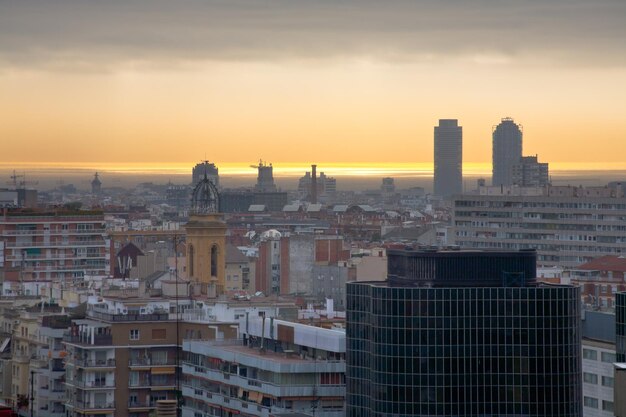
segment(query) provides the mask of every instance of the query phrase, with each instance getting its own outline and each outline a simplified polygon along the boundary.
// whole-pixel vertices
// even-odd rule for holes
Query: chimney
[[[311,201],[309,201],[313,204],[317,204],[317,184],[316,165],[312,163],[311,169],[312,168],[311,189],[311,194],[310,192],[311,197]]]

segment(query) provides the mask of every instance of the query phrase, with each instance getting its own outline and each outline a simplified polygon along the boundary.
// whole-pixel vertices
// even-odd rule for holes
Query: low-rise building
[[[183,366],[183,394],[184,398],[183,417],[202,415],[226,416],[231,415],[272,417],[292,413],[302,413],[325,417],[344,417],[345,379],[345,333],[341,330],[333,330],[279,320],[249,317],[240,322],[239,338],[221,341],[183,341],[185,360]]]

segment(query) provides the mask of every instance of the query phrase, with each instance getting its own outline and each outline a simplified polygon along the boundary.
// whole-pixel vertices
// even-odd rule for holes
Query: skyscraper
[[[200,182],[204,178],[205,174],[210,181],[217,187],[219,187],[219,169],[215,164],[205,160],[200,163],[196,164],[192,170],[192,186],[194,186]]]
[[[434,127],[434,194],[438,196],[450,196],[454,194],[460,194],[462,191],[462,127],[458,125],[458,120],[454,119],[439,119],[439,126]]]
[[[522,126],[515,123],[512,118],[503,118],[500,124],[494,127],[492,134],[492,185],[498,186],[502,185],[506,186],[513,185],[513,166],[521,162],[522,154]]]
[[[351,282],[347,284],[347,351],[346,384],[347,417],[418,416],[529,416],[580,417],[582,412],[581,389],[581,348],[579,287],[544,285],[536,281],[536,253],[532,251],[507,252],[455,251],[389,251],[388,255],[388,280],[384,282]]]

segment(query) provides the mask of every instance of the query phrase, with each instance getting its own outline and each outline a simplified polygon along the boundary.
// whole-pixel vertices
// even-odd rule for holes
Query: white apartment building
[[[256,416],[271,417],[300,413],[324,417],[341,417],[345,415],[344,405],[345,395],[345,333],[340,330],[333,330],[279,320],[257,318],[241,321],[239,330],[240,338],[220,341],[184,341],[183,383],[182,390],[184,398],[183,417],[240,415],[244,417]]]
[[[511,250],[536,249],[538,253],[538,266],[550,266],[573,267],[600,256],[626,253],[626,200],[620,190],[607,187],[591,187],[587,188],[567,187],[526,188],[514,187],[484,187],[476,194],[461,195],[454,198],[452,243],[464,249],[488,249]]]

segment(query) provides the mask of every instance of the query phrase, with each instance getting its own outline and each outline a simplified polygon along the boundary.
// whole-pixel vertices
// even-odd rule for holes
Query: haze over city
[[[180,1],[87,2],[63,1],[7,1],[0,3],[0,139],[2,143],[0,162],[50,165],[71,163],[116,165],[138,163],[161,166],[195,162],[206,157],[221,164],[247,165],[262,157],[278,166],[290,163],[368,164],[420,164],[432,162],[432,129],[439,118],[457,118],[464,127],[464,163],[490,164],[491,128],[509,115],[524,126],[525,150],[553,163],[623,163],[626,152],[626,123],[624,119],[626,84],[625,5],[622,1],[478,2],[340,1]]]
[[[626,0],[0,0],[0,417],[626,417],[626,73]]]

